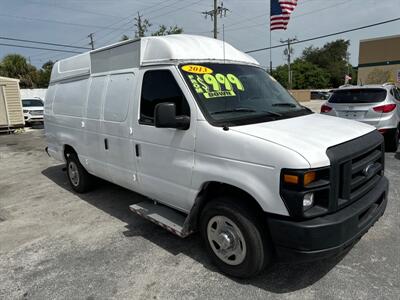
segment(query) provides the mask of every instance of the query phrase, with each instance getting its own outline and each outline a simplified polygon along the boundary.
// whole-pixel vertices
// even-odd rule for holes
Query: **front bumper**
[[[388,181],[385,177],[382,177],[376,187],[360,199],[348,206],[334,213],[320,217],[301,221],[295,221],[287,219],[269,216],[268,223],[271,236],[274,244],[278,260],[283,261],[307,261],[334,256],[346,250],[366,233],[383,214],[387,205]]]

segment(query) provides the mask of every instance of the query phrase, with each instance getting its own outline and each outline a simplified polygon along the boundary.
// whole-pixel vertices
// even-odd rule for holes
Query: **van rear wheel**
[[[207,251],[213,262],[222,272],[235,277],[243,278],[247,278],[255,275],[262,271],[266,265],[270,262],[271,256],[270,252],[266,246],[267,242],[267,238],[255,216],[250,209],[237,203],[239,201],[231,201],[228,198],[222,197],[207,204],[203,210],[201,216],[200,227],[201,235]]]
[[[81,164],[76,154],[74,153],[68,153],[67,156],[67,176],[71,186],[76,192],[80,193],[84,193],[90,190],[92,186],[93,176],[88,173]]]

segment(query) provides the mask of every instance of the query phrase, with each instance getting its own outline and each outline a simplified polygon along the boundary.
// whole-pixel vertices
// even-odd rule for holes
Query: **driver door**
[[[182,211],[189,211],[192,203],[190,203],[192,170],[194,165],[195,127],[195,105],[186,99],[191,99],[189,93],[186,89],[178,72],[175,67],[162,67],[155,69],[142,69],[139,75],[142,83],[139,96],[138,119],[134,121],[135,143],[135,149],[138,165],[138,177],[140,188],[143,194]],[[164,102],[171,102],[176,104],[177,115],[185,115],[190,117],[190,127],[186,130],[182,130],[170,128],[155,128],[154,123],[154,109],[156,105]]]

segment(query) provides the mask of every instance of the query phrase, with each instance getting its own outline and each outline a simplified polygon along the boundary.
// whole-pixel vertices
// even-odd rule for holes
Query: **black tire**
[[[93,176],[89,174],[81,164],[76,154],[74,153],[68,153],[67,156],[67,163],[66,167],[67,175],[69,182],[74,191],[81,193],[85,193],[89,191],[92,187],[93,180]],[[74,173],[76,177],[74,177]]]
[[[386,135],[385,138],[385,148],[387,152],[396,152],[398,148],[399,145],[400,131],[398,127],[396,130],[393,130]]]
[[[222,272],[233,277],[246,278],[254,276],[261,272],[271,262],[271,252],[268,246],[269,239],[255,213],[250,209],[240,204],[236,201],[227,197],[220,197],[208,203],[201,212],[200,229],[201,235],[207,251],[213,262]],[[233,265],[225,262],[215,253],[221,251],[228,251],[221,247],[220,250],[213,250],[212,242],[216,249],[216,243],[210,241],[208,234],[209,231],[208,226],[213,226],[213,221],[219,218],[221,216],[233,222],[241,232],[245,246],[239,248],[246,248],[245,255],[240,256],[242,260],[239,264]],[[233,255],[230,263],[237,258]],[[242,245],[241,242],[235,244]],[[216,236],[210,233],[210,235]]]

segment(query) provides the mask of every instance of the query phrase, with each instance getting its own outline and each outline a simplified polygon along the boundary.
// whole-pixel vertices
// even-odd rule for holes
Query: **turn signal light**
[[[372,108],[375,110],[373,111],[384,113],[388,113],[394,110],[395,108],[396,110],[396,104],[388,104],[386,105],[379,106]]]
[[[331,111],[333,109],[329,106],[324,104],[324,105],[321,106],[321,113],[326,113]]]
[[[295,175],[291,175],[285,174],[284,177],[284,182],[287,183],[294,184],[298,184],[299,182],[299,176]]]
[[[306,186],[314,181],[315,181],[316,177],[316,172],[312,171],[310,172],[308,172],[304,174],[304,186]]]

